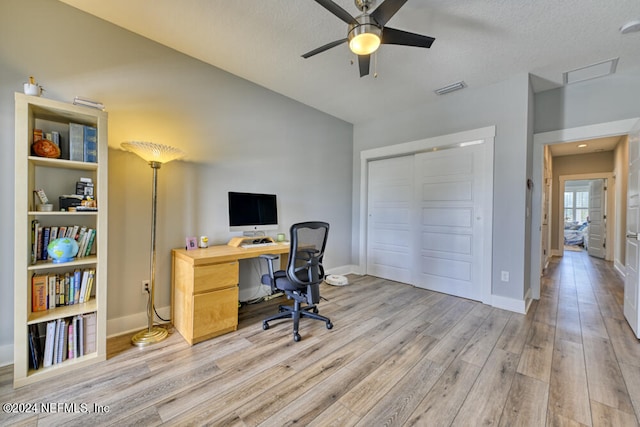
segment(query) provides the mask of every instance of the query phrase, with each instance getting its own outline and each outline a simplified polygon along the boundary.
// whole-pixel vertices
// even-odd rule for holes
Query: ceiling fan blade
[[[358,61],[360,73],[360,78],[369,74],[370,62],[370,55],[358,55]]]
[[[353,16],[341,7],[335,3],[331,0],[314,0],[319,4],[339,18],[348,24],[357,24],[357,22]]]
[[[388,27],[383,27],[382,36],[381,44],[391,44],[430,48],[435,39],[435,38],[418,34],[408,32]]]
[[[313,50],[302,55],[301,56],[306,59],[319,53],[323,52],[341,44],[346,42],[348,38],[344,38],[327,44]]]
[[[371,17],[373,17],[377,23],[383,26],[390,20],[401,7],[405,4],[407,0],[385,0],[376,10],[371,13]]]

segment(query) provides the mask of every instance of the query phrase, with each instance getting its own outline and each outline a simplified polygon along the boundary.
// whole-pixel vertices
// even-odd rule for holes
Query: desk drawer
[[[194,267],[194,294],[211,291],[217,289],[222,289],[237,285],[239,282],[239,263],[237,261],[219,264],[214,264]]]
[[[238,286],[231,288],[199,294],[193,297],[193,343],[198,342],[237,329],[238,321]]]

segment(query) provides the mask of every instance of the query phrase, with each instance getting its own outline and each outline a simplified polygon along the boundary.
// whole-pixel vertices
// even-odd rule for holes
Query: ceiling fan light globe
[[[375,34],[371,33],[364,33],[357,35],[350,40],[349,43],[350,50],[354,53],[358,55],[368,55],[374,52],[379,48],[381,41],[379,36]]]

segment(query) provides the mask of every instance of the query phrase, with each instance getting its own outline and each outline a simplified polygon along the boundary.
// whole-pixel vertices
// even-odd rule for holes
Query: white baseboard
[[[147,315],[146,311],[134,314],[107,320],[107,337],[112,337],[144,329],[148,326]],[[169,305],[164,307],[156,307],[158,314],[163,318],[170,319],[171,309]],[[158,322],[157,316],[155,321]]]
[[[623,264],[618,260],[614,260],[613,267],[614,265],[614,270],[619,274],[620,278],[625,279],[626,275],[626,269],[624,264]]]
[[[356,265],[343,265],[345,266],[335,267],[324,272],[327,274],[341,275],[354,274],[360,274],[358,271],[358,266]]]
[[[494,307],[518,313],[522,314],[526,314],[532,300],[530,296],[531,290],[529,290],[527,294],[523,300],[516,299],[497,295],[492,295],[491,301],[491,305]]]

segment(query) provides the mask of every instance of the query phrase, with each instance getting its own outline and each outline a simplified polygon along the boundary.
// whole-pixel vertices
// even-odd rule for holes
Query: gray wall
[[[354,196],[353,215],[354,245],[359,241],[360,152],[364,150],[495,125],[496,130],[494,162],[493,203],[494,220],[492,279],[493,294],[520,300],[524,298],[524,289],[528,288],[529,276],[525,274],[525,247],[530,245],[524,238],[527,228],[526,205],[527,195],[526,186],[530,132],[528,125],[531,120],[529,79],[527,74],[522,74],[500,83],[487,87],[475,89],[471,87],[439,98],[436,103],[417,106],[397,114],[354,125]],[[500,271],[509,271],[510,282],[500,282]],[[358,248],[354,246],[354,258],[359,259]]]
[[[119,149],[121,141],[141,139],[179,147],[189,154],[186,160],[164,164],[159,172],[157,306],[166,309],[170,303],[170,248],[184,246],[185,236],[208,235],[213,243],[225,243],[234,235],[228,231],[226,197],[229,190],[277,193],[281,231],[287,232],[292,222],[314,219],[326,220],[332,225],[325,262],[329,269],[351,264],[351,203],[352,125],[337,119],[55,1],[47,0],[3,0],[0,5],[0,141],[3,153],[0,157],[0,234],[12,241],[13,221],[14,92],[21,91],[23,82],[32,74],[45,87],[48,98],[71,102],[77,95],[103,101],[109,114],[109,253],[108,327],[112,333],[144,326],[145,300],[138,287],[141,280],[148,278],[150,213],[151,169],[139,157]],[[11,242],[0,247],[0,364],[10,362],[13,337],[13,254]],[[263,266],[257,263],[242,266],[240,287],[251,294]]]

